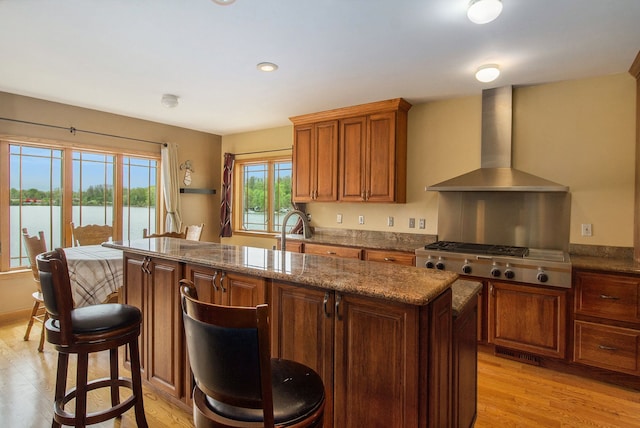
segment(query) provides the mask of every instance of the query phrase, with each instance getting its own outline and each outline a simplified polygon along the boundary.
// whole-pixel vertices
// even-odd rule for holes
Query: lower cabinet
[[[326,389],[325,427],[356,428],[368,426],[393,427],[450,426],[451,293],[445,293],[428,306],[407,305],[282,283],[274,282],[272,286],[272,348],[274,356],[298,361],[311,367],[321,375]]]
[[[321,244],[304,243],[304,253],[309,254],[338,257],[360,259],[362,258],[362,251],[360,248],[337,246]]]
[[[259,304],[267,302],[265,279],[261,278],[244,275],[204,266],[187,265],[185,277],[191,280],[195,285],[200,300],[220,305],[233,306],[255,306]]]
[[[567,328],[567,290],[558,288],[547,288],[491,281],[488,287],[488,341],[493,344],[540,355],[564,359],[566,355]]]
[[[575,292],[574,341],[573,362],[632,375],[640,376],[640,276],[626,275],[618,275],[586,271],[577,271],[574,275]]]
[[[159,390],[173,397],[181,398],[183,391],[183,331],[179,298],[179,280],[183,278],[181,263],[166,260],[124,253],[124,302],[140,308],[143,314],[142,332],[140,338],[140,354],[143,378]]]
[[[452,427],[459,428],[470,428],[474,426],[477,413],[477,331],[478,309],[478,298],[473,298],[459,313],[453,320],[453,334],[452,343],[453,349],[452,372]]]
[[[411,266],[415,266],[415,254],[411,253],[398,251],[376,250],[364,249],[364,260],[370,261],[374,261],[397,264]]]

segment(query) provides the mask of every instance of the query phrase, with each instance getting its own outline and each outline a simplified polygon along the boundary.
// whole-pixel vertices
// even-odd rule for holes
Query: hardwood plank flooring
[[[517,362],[481,352],[478,357],[478,415],[475,428],[539,427],[578,428],[586,427],[615,428],[640,428],[640,391],[630,390],[612,385]],[[27,321],[6,322],[0,326],[0,425],[4,427],[49,427],[51,423],[53,388],[54,390],[57,354],[50,344],[45,344],[45,352],[37,353],[37,343],[40,327],[35,325],[29,342],[22,341]],[[150,427],[193,427],[190,412],[169,403],[148,389],[144,388],[145,413]],[[108,354],[102,353],[92,357],[90,378],[107,376],[108,370]],[[95,425],[97,427],[136,427],[133,410],[129,410],[123,418]],[[91,393],[89,405],[94,409],[107,405],[109,399],[106,393]],[[75,367],[70,367],[69,385],[74,385]]]

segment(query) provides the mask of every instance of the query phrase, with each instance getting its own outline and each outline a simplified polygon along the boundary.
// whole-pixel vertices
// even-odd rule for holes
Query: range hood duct
[[[482,97],[481,168],[428,187],[427,190],[438,191],[468,191],[551,192],[569,192],[568,187],[522,171],[511,167],[512,157],[512,101],[513,91],[511,85],[497,88],[483,90]]]

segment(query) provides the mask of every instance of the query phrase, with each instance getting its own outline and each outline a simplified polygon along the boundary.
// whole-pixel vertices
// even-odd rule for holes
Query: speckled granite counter
[[[213,267],[261,277],[280,280],[353,294],[378,298],[415,305],[426,305],[451,286],[458,276],[454,273],[389,264],[294,253],[250,247],[223,245],[214,243],[189,241],[172,238],[152,238],[139,240],[110,242],[102,245],[146,256],[153,256],[181,262]]]
[[[618,258],[594,256],[576,255],[571,255],[572,269],[586,269],[617,273],[636,274],[640,274],[640,264],[636,262],[631,258]]]
[[[452,293],[452,314],[454,318],[458,316],[471,299],[476,298],[482,287],[482,283],[477,281],[458,279],[451,285]]]
[[[350,247],[356,247],[374,249],[413,252],[417,248],[424,246],[426,244],[435,242],[438,239],[436,235],[387,232],[360,230],[323,228],[315,228],[313,237],[305,239],[300,235],[287,235],[287,241],[299,241],[311,243],[335,245]],[[274,240],[279,240],[280,236],[274,236]]]

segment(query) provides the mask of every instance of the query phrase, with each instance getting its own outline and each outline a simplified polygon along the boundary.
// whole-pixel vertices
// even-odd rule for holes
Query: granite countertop
[[[371,231],[363,230],[337,229],[329,228],[315,228],[312,238],[305,238],[301,235],[287,234],[286,238],[288,242],[293,241],[342,246],[395,251],[414,252],[417,248],[422,247],[426,244],[435,242],[437,239],[437,235]],[[275,239],[280,240],[280,235],[274,235]]]
[[[213,267],[260,277],[275,279],[347,293],[378,298],[415,305],[426,305],[451,286],[458,277],[455,273],[390,264],[304,254],[250,247],[228,245],[171,238],[148,238],[128,241],[107,242],[102,245],[145,256],[154,256],[170,260]]]
[[[452,293],[452,314],[454,318],[458,316],[471,299],[475,298],[482,288],[482,283],[477,281],[458,279],[451,285]]]
[[[572,269],[585,269],[602,271],[616,273],[640,274],[640,264],[634,261],[633,258],[623,258],[598,256],[576,255],[571,254]]]

